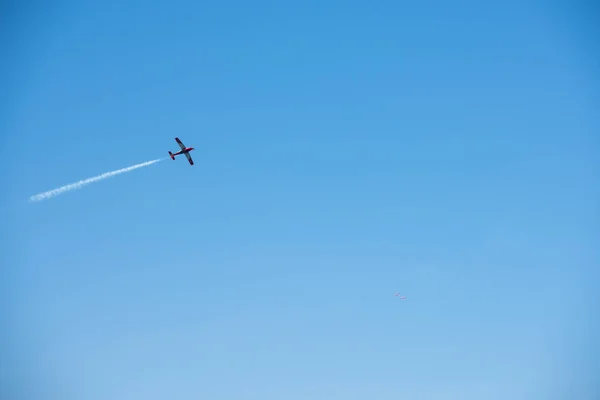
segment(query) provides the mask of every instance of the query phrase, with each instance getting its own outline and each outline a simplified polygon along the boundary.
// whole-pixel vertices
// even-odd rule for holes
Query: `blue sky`
[[[439,4],[432,2],[218,2],[80,1],[51,6],[12,7],[5,15],[2,46],[11,57],[2,67],[1,155],[5,190],[2,197],[3,295],[0,375],[3,394],[50,399],[368,399],[593,399],[598,389],[592,378],[600,374],[598,349],[598,214],[598,58],[592,6],[536,4],[523,1]],[[196,149],[192,168],[181,158],[169,160],[34,205],[26,201],[31,195],[98,174],[161,157],[176,149],[175,136]],[[409,298],[401,302],[392,295],[398,291]]]

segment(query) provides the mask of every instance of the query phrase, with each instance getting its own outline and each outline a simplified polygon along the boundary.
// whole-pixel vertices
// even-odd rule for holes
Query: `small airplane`
[[[175,138],[175,139],[181,149],[181,150],[175,153],[173,153],[170,151],[168,152],[172,160],[175,160],[175,156],[182,154],[185,154],[190,165],[194,165],[194,163],[189,153],[191,151],[195,149],[192,147],[187,147],[182,143],[178,137]]]
[[[401,296],[399,292],[398,292],[394,294],[394,296],[399,297],[400,297],[401,300],[404,300],[408,298],[405,296]]]

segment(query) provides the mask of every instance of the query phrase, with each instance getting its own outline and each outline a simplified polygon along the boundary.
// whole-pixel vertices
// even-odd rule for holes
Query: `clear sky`
[[[505,0],[496,2],[308,1],[124,1],[107,0],[4,6],[2,34],[2,93],[0,99],[2,187],[2,269],[1,398],[88,399],[209,399],[216,400],[445,399],[598,399],[600,321],[597,316],[599,280],[599,102],[598,6]],[[182,158],[164,161],[39,203],[28,203],[28,196],[88,177],[168,155],[177,149],[176,136],[195,148],[193,168]],[[409,298],[400,302],[395,291]]]

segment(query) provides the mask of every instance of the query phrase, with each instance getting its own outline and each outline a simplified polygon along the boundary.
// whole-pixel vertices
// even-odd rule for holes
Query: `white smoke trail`
[[[73,183],[42,193],[30,197],[30,202],[39,201],[51,198],[69,191],[78,189],[88,184],[106,179],[110,177],[134,170],[140,168],[154,164],[165,159],[163,158],[142,163],[110,172],[104,173],[100,175]]]

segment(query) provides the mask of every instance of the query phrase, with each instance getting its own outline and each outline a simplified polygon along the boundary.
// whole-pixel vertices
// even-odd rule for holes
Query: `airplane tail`
[[[175,157],[171,151],[168,151],[169,154],[172,160],[175,160]]]

